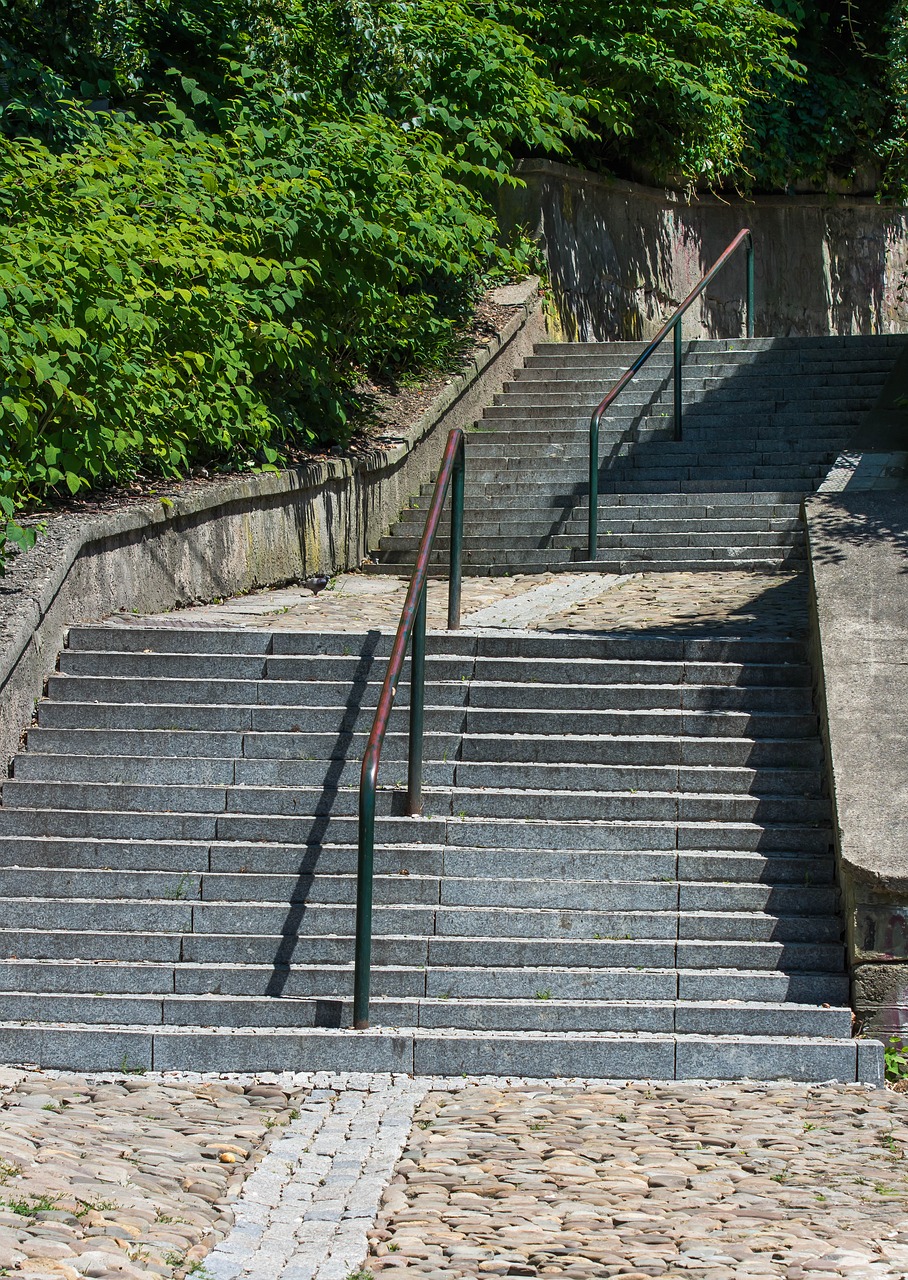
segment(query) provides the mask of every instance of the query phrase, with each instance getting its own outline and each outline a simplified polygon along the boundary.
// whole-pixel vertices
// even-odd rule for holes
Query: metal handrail
[[[674,439],[680,440],[682,431],[682,384],[681,380],[682,332],[682,320],[685,313],[741,245],[746,243],[746,337],[754,337],[754,255],[752,232],[745,227],[730,243],[712,266],[630,367],[612,387],[593,412],[590,425],[589,477],[588,560],[595,561],[598,557],[598,507],[599,429],[602,416],[621,392],[669,334],[673,330]]]
[[[449,485],[452,481],[451,532],[447,629],[456,631],[460,624],[465,459],[464,432],[456,427],[449,434],[386,673],[362,763],[359,804],[357,890],[353,1014],[354,1029],[368,1028],[371,976],[374,834],[377,782],[381,752],[411,636],[413,641],[411,658],[407,811],[413,816],[422,812],[422,770],[425,680],[426,622],[426,593],[429,564]]]

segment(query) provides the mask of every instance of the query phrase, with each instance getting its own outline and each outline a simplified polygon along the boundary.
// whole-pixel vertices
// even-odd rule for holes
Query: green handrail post
[[[366,1029],[369,1024],[371,969],[374,848],[374,833],[376,794],[374,786],[361,787],[359,809],[356,922],[354,967],[353,1025],[355,1029]]]
[[[460,626],[464,508],[465,470],[465,445],[462,437],[451,475],[451,523],[447,630],[457,630]]]
[[[598,557],[598,482],[599,460],[599,430],[601,414],[598,410],[592,415],[590,428],[588,537],[587,561],[595,561]]]
[[[465,455],[464,432],[456,427],[449,434],[387,668],[362,763],[360,779],[358,833],[356,928],[354,960],[353,1026],[360,1031],[369,1027],[371,971],[375,816],[378,775],[382,746],[390,719],[408,647],[412,639],[410,682],[409,746],[407,810],[411,815],[421,814],[428,570],[447,492],[453,483],[448,621],[449,630],[460,627]]]
[[[739,232],[655,336],[610,389],[594,410],[590,422],[589,445],[589,504],[587,550],[587,561],[595,561],[598,556],[599,427],[603,415],[625,387],[659,347],[671,330],[673,335],[674,355],[673,360],[674,382],[674,429],[675,439],[681,440],[682,424],[682,376],[681,372],[682,338],[681,322],[684,314],[741,245],[745,244],[747,265],[747,312],[746,325],[748,337],[754,337],[754,250],[752,233],[748,227]]]
[[[410,816],[419,816],[422,811],[422,779],[425,684],[426,628],[427,585],[421,591],[413,628],[411,650],[408,779],[407,811]]]
[[[673,335],[673,380],[674,402],[674,439],[677,441],[682,439],[682,318],[680,314],[674,324]]]

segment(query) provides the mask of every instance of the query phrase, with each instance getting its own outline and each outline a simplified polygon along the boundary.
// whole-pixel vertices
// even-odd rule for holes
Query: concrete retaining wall
[[[449,429],[472,423],[545,333],[543,313],[533,288],[533,300],[514,307],[514,315],[465,373],[449,384],[392,450],[313,463],[296,470],[227,481],[163,502],[149,502],[91,518],[68,516],[49,520],[46,534],[31,552],[14,558],[8,576],[0,581],[0,750],[9,761],[62,645],[66,627],[124,610],[140,613],[162,610],[298,580],[316,572],[333,573],[358,566],[422,484],[435,477]]]
[[[901,489],[814,496],[805,503],[812,584],[812,645],[821,715],[826,737],[827,764],[836,813],[836,847],[853,984],[853,1006],[863,1027],[885,1039],[894,1032],[908,1038],[908,487]]]
[[[636,338],[651,336],[744,225],[753,228],[756,254],[756,336],[908,331],[908,301],[901,292],[908,261],[908,210],[881,205],[866,197],[766,196],[749,201],[700,196],[688,202],[677,193],[611,179],[547,161],[525,161],[519,168],[527,188],[502,191],[502,215],[506,222],[524,224],[544,242],[554,295],[565,334],[571,339]],[[730,337],[743,333],[744,257],[724,270],[689,314],[685,331],[692,337]]]

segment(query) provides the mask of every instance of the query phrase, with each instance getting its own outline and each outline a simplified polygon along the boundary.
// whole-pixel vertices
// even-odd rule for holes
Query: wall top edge
[[[880,200],[872,196],[842,195],[830,193],[798,194],[771,193],[748,196],[733,194],[719,196],[710,193],[698,192],[691,197],[670,187],[655,187],[583,169],[548,159],[524,159],[518,161],[515,170],[518,177],[537,176],[553,178],[579,186],[593,187],[638,200],[647,200],[662,206],[669,204],[684,208],[707,205],[720,209],[727,208],[730,212],[750,208],[773,208],[813,207],[820,209],[853,207],[897,214],[908,214],[908,206]]]

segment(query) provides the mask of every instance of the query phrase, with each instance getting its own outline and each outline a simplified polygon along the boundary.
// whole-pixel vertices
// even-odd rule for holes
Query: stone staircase
[[[671,351],[668,342],[648,362],[603,419],[600,436],[599,558],[595,567],[605,572],[771,569],[803,562],[804,544],[798,509],[803,495],[815,490],[877,396],[906,340],[903,335],[863,337],[779,338],[691,341],[685,346],[683,439],[674,441]],[[640,342],[541,344],[468,438],[464,566],[472,574],[531,573],[586,568],[588,439],[591,411],[644,346]],[[413,563],[431,492],[427,485],[379,546],[371,571],[397,574]],[[439,538],[435,564],[447,563],[447,540]]]
[[[389,634],[261,632],[114,625],[74,628],[3,792],[0,813],[0,1040],[5,1060],[55,1067],[218,1070],[347,1069],[547,1075],[875,1079],[881,1068],[881,1046],[853,1040],[821,752],[803,644],[793,639],[470,632],[429,634],[425,817],[404,817],[407,672],[392,717],[378,802],[373,1030],[350,1032],[358,767],[391,646]]]
[[[806,615],[791,629],[712,628],[689,621],[658,631],[559,634],[501,629],[429,634],[424,817],[404,816],[409,680],[405,670],[386,742],[377,823],[373,1028],[350,1031],[359,765],[391,646],[387,632],[302,632],[112,624],[74,628],[3,789],[0,811],[0,1041],[5,1061],[74,1069],[355,1070],[625,1077],[879,1080],[883,1046],[853,1038],[823,761],[803,634]],[[565,570],[776,569],[804,558],[798,503],[817,485],[876,397],[905,339],[884,337],[690,342],[686,348],[684,439],[673,440],[669,358],[658,354],[603,424],[599,562],[584,562],[586,441],[590,410],[640,348],[633,343],[542,345],[484,418],[468,444],[466,562],[475,575]],[[397,574],[411,562],[426,510],[425,492],[385,540],[373,571]]]

